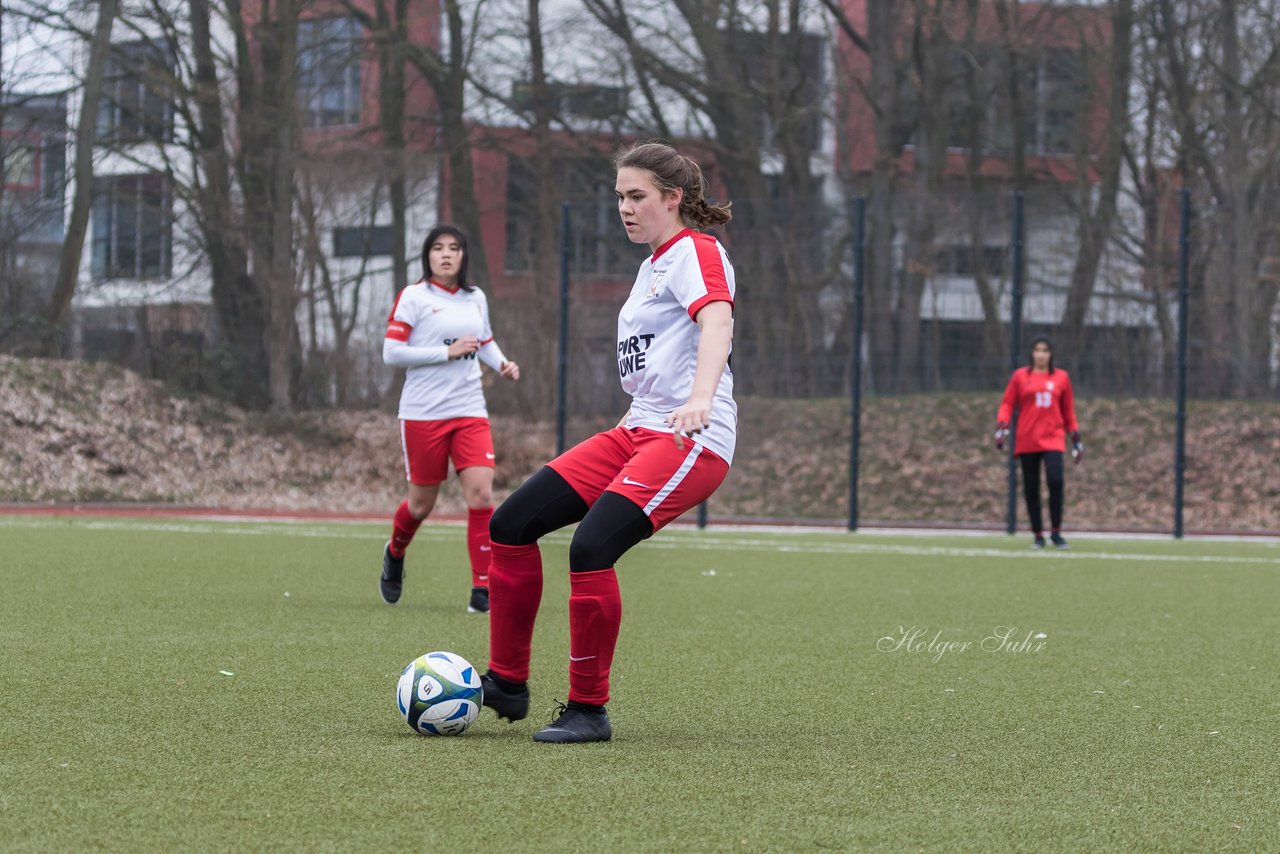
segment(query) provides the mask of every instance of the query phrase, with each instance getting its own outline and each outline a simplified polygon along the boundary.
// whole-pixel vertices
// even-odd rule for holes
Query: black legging
[[[1049,493],[1049,506],[1051,529],[1058,532],[1061,528],[1064,502],[1064,453],[1059,450],[1018,454],[1022,467],[1024,491],[1028,515],[1032,530],[1036,536],[1041,536],[1043,532],[1040,492],[1040,464],[1043,459]]]
[[[544,466],[516,490],[494,511],[490,524],[490,537],[493,542],[508,545],[526,545],[534,543],[545,534],[580,521],[571,542],[569,554],[570,570],[574,572],[591,571],[612,568],[627,550],[652,534],[652,523],[640,507],[620,494],[605,491],[590,507],[557,472]]]

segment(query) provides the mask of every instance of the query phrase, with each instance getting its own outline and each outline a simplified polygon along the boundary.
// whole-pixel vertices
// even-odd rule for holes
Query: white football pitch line
[[[893,555],[934,558],[973,558],[1027,560],[1091,560],[1133,562],[1280,565],[1280,557],[1163,554],[1138,552],[1052,551],[1036,554],[1024,548],[1013,549],[847,542],[807,542],[798,535],[782,533],[772,538],[681,531],[663,534],[641,545],[645,549],[704,551],[765,551],[792,554],[857,555]],[[102,519],[69,521],[65,519],[21,516],[9,517],[0,516],[0,529],[47,529],[73,526],[89,530],[302,537],[341,539],[382,540],[386,532],[371,533],[351,524],[320,526],[311,523],[283,522],[265,523],[177,521],[173,522],[131,521]],[[452,541],[458,538],[460,525],[436,526],[419,530],[419,540]],[[543,538],[549,543],[564,545],[571,539],[571,532],[560,531]]]

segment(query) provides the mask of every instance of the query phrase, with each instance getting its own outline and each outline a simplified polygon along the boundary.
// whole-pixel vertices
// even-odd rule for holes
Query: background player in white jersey
[[[729,222],[729,205],[710,204],[705,198],[706,182],[698,165],[666,144],[645,143],[620,154],[616,160],[618,209],[630,240],[651,247],[619,316],[616,354],[621,382],[634,401],[617,427],[594,436],[551,461],[505,500],[492,517],[490,664],[483,681],[485,704],[513,722],[527,716],[530,646],[544,580],[537,539],[549,532],[579,521],[569,549],[570,599],[569,701],[556,720],[533,736],[536,741],[561,743],[609,740],[612,728],[604,707],[609,698],[609,676],[621,619],[621,600],[614,566],[621,554],[712,494],[727,474],[736,441],[736,412],[728,363],[733,329],[734,272],[717,239],[696,230]]]
[[[489,520],[492,514],[492,487],[495,455],[481,382],[481,361],[509,380],[519,380],[519,365],[507,360],[493,338],[485,294],[467,281],[467,241],[462,231],[448,224],[432,228],[422,245],[423,279],[401,291],[389,316],[382,357],[387,365],[408,368],[400,401],[399,414],[409,494],[394,515],[392,537],[385,547],[379,590],[385,602],[395,604],[402,594],[405,552],[419,526],[433,508],[452,457],[468,511],[468,543],[472,580],[468,611],[488,613]]]

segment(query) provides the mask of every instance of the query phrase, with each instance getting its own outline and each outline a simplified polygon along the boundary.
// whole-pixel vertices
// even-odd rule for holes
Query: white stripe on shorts
[[[675,490],[691,470],[702,450],[702,446],[693,442],[693,448],[686,457],[678,469],[646,505],[643,512],[647,515],[651,515],[654,510]]]
[[[405,422],[402,418],[400,422],[400,429],[406,476],[406,481],[411,481],[410,461],[407,446],[407,440],[405,428]]]

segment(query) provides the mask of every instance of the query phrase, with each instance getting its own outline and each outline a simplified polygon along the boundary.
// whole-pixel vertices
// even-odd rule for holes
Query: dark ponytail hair
[[[623,150],[615,157],[615,169],[630,167],[646,170],[653,175],[655,184],[664,195],[669,195],[677,189],[684,190],[678,211],[685,226],[701,230],[726,223],[732,218],[731,203],[717,204],[706,199],[707,182],[698,164],[669,145],[661,142],[646,142]]]
[[[1034,370],[1034,353],[1036,346],[1042,343],[1048,347],[1049,351],[1048,373],[1052,374],[1054,370],[1053,354],[1054,350],[1051,338],[1044,334],[1036,336],[1031,342],[1028,352],[1028,364],[1027,369],[1028,373]]]
[[[448,235],[456,239],[462,252],[462,259],[458,269],[457,286],[469,292],[474,290],[475,286],[469,283],[467,279],[467,274],[469,259],[466,236],[460,229],[452,225],[440,224],[432,228],[427,235],[423,243],[421,257],[424,279],[429,280],[434,276],[430,266],[429,254],[431,246],[443,236]]]

